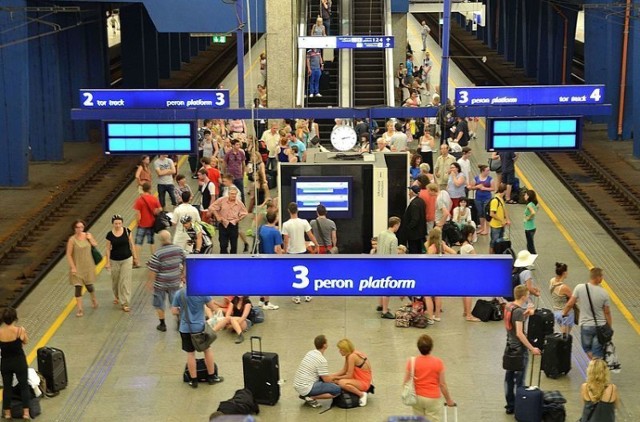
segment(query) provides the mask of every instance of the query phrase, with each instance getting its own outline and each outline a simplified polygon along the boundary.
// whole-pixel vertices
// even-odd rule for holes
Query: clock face
[[[331,134],[331,142],[336,150],[341,151],[347,151],[352,149],[356,144],[357,140],[357,136],[355,130],[350,126],[345,125],[334,128]]]

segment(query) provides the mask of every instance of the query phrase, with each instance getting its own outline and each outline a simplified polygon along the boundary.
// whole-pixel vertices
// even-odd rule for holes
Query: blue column
[[[171,61],[171,70],[180,70],[182,62],[181,53],[181,40],[180,33],[170,33],[170,43],[171,53],[170,57]]]
[[[449,66],[449,46],[450,36],[451,14],[451,0],[444,0],[443,9],[443,22],[442,45],[442,56],[440,82],[440,89],[441,103],[445,105],[448,98],[448,88]]]
[[[132,89],[145,87],[145,74],[144,70],[145,62],[145,58],[143,52],[144,26],[142,15],[142,6],[138,4],[134,4],[120,8],[121,36],[121,50],[123,81],[123,88]]]
[[[27,42],[29,53],[28,65],[29,69],[29,144],[31,148],[31,160],[36,161],[61,161],[63,157],[63,126],[62,122],[65,117],[69,120],[69,109],[62,110],[61,95],[58,44],[58,38],[51,35],[45,35]],[[34,37],[49,32],[54,28],[35,22],[29,25],[29,36]]]
[[[539,4],[538,0],[525,0],[523,11],[523,30],[524,36],[523,40],[524,46],[524,52],[523,63],[526,75],[530,77],[535,77],[537,73],[538,34],[539,29],[539,16],[538,12]]]
[[[524,31],[524,0],[515,0],[514,4],[515,8],[514,29],[515,37],[513,41],[513,47],[515,58],[514,58],[516,67],[520,68],[524,68],[524,58],[525,50],[523,41],[526,35]]]
[[[505,53],[506,23],[505,4],[505,0],[497,0],[496,5],[496,16],[497,14],[496,23],[496,30],[497,52],[502,55],[506,54]]]
[[[497,0],[486,0],[485,21],[485,43],[492,49],[496,49],[497,43],[495,35],[496,31],[496,8]]]
[[[0,186],[25,186],[28,182],[28,165],[29,83],[29,57],[28,44],[26,42],[0,48],[0,81],[4,82],[0,90],[0,151],[4,151],[0,156]],[[10,31],[0,31],[0,44],[4,45],[14,41],[25,39],[28,35],[25,14],[16,12],[13,16],[3,11],[0,15],[0,28],[16,28]],[[20,8],[28,6],[26,0],[4,0],[3,6]]]
[[[180,35],[181,51],[181,58],[182,62],[187,63],[189,63],[192,55],[191,50],[190,35],[187,33],[181,33]]]
[[[170,77],[171,67],[171,45],[170,41],[171,35],[170,33],[158,33],[158,71],[160,79],[165,79]]]
[[[540,52],[537,59],[537,69],[538,67],[537,79],[540,84],[546,85],[550,84],[550,76],[552,73],[553,59],[552,50],[553,46],[549,42],[548,34],[553,28],[550,23],[551,19],[548,5],[539,5],[539,22],[538,43],[538,51]]]
[[[504,8],[503,13],[505,26],[504,30],[505,34],[505,57],[508,62],[515,62],[516,36],[516,2],[513,0],[503,1]]]
[[[142,11],[141,15],[143,23],[143,30],[144,34],[143,41],[144,69],[144,80],[145,78],[144,88],[157,88],[158,86],[159,75],[158,62],[158,51],[157,32],[154,24],[144,7]]]
[[[236,1],[236,12],[239,21],[238,24],[239,29],[236,31],[237,39],[237,60],[238,82],[238,108],[245,108],[244,79],[244,36],[243,31],[241,28],[243,21],[244,23],[243,2],[241,1]],[[448,0],[445,0],[445,5],[446,3]]]

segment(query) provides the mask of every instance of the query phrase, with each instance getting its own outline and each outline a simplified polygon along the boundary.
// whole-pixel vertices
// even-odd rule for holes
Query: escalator
[[[385,50],[353,50],[353,107],[371,107],[382,106],[386,105],[385,84]],[[353,0],[351,13],[352,19],[352,35],[385,35],[383,2],[379,0]]]

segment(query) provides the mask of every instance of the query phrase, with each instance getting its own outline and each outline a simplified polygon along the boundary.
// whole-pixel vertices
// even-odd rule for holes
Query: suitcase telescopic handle
[[[458,410],[457,403],[453,403],[455,404],[452,406],[450,406],[454,408],[454,421],[457,422],[458,422]],[[448,422],[448,407],[446,403],[444,403],[444,416],[443,420],[444,422]]]
[[[262,354],[262,350],[261,337],[259,336],[251,336],[250,338],[251,354],[254,355],[258,355]],[[257,340],[259,347],[259,351],[255,351],[257,350],[254,348],[254,340]]]
[[[535,356],[537,356],[532,353],[531,354],[532,357],[531,360],[530,383],[529,387],[530,386],[532,386],[534,378],[533,379],[534,374],[534,370]],[[539,365],[538,382],[537,387],[540,388],[541,378],[542,369],[542,365],[541,364]],[[543,351],[541,349],[541,353],[540,357],[542,360],[542,355]]]

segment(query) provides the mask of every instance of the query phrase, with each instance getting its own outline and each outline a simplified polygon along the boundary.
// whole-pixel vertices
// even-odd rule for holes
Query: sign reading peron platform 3
[[[555,85],[553,86],[513,86],[491,87],[461,87],[455,89],[455,99],[456,105],[464,106],[537,105],[564,105],[587,104],[604,104],[604,85]]]
[[[309,295],[332,296],[475,296],[490,297],[511,295],[512,257],[505,255],[445,256],[422,255],[418,256],[336,255],[243,255],[239,256],[221,255],[189,255],[186,260],[187,288],[188,295],[245,295],[300,296]]]
[[[97,90],[81,89],[80,94],[80,106],[84,109],[178,109],[197,108],[216,109],[229,108],[229,90],[223,90],[112,90],[108,89]]]

